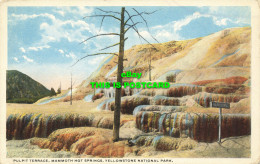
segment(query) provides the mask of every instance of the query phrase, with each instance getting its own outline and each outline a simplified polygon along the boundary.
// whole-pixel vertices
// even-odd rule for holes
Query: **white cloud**
[[[86,38],[86,36],[82,33],[85,32],[86,34],[86,31],[93,34],[93,33],[97,33],[97,29],[93,24],[89,24],[84,21],[80,20],[75,21],[73,20],[69,20],[63,21],[58,19],[56,20],[50,24],[49,24],[45,22],[40,25],[40,30],[42,30],[43,31],[42,36],[42,40],[40,41],[42,44],[46,44],[50,42],[56,42],[61,40],[62,39],[66,39],[70,42],[80,42]],[[69,25],[72,28],[68,28]]]
[[[110,30],[107,30],[107,28],[105,32],[102,28],[99,32],[99,28],[94,25],[95,24],[85,22],[88,21],[80,19],[84,16],[89,15],[93,12],[93,8],[89,7],[59,7],[53,11],[62,15],[69,15],[71,19],[62,20],[64,19],[56,19],[49,23],[50,22],[43,22],[40,26],[40,30],[42,30],[42,34],[41,36],[42,38],[40,42],[42,44],[47,44],[50,42],[58,42],[62,39],[66,39],[69,42],[76,42],[80,43],[81,42],[88,37],[100,33],[105,33]],[[108,38],[114,38],[114,36],[105,36]],[[114,32],[115,29],[110,29]],[[101,38],[97,38],[95,39],[99,39]]]
[[[61,49],[57,50],[62,54],[64,54],[64,51]]]
[[[148,31],[144,30],[139,32],[140,34],[141,35],[145,38],[150,38],[151,37]]]
[[[88,60],[88,64],[95,65],[102,61],[105,57],[106,56],[97,56],[99,57],[92,58]]]
[[[228,22],[238,23],[239,22],[235,22],[230,19],[226,18],[219,18],[213,15],[207,14],[201,14],[200,12],[196,12],[191,15],[186,16],[185,18],[180,20],[174,21],[171,22],[165,25],[161,25],[153,27],[151,28],[154,30],[160,30],[161,35],[165,35],[167,36],[167,32],[169,33],[169,29],[172,29],[172,26],[175,33],[175,36],[179,35],[178,34],[177,32],[182,30],[183,27],[188,25],[193,21],[203,17],[206,18],[211,18],[216,25],[219,26],[226,26]],[[168,33],[168,35],[169,37],[170,35]],[[168,30],[166,30],[167,28]]]
[[[139,32],[143,37],[149,41],[149,42],[153,43],[157,42],[151,37],[151,33],[153,37],[160,42],[166,42],[172,40],[179,40],[184,39],[177,33],[179,32],[172,29],[174,29],[174,25],[176,22],[177,21],[173,21],[169,23],[164,25],[157,25],[150,28],[150,33],[146,30],[143,29],[145,28],[138,30],[141,32]],[[136,37],[139,37],[137,36],[139,35],[135,34]],[[181,24],[179,24],[179,27],[181,27]],[[146,43],[145,41],[144,43]]]
[[[181,20],[175,22],[174,25],[174,31],[180,31],[184,25],[185,26],[188,25],[190,22],[199,18],[203,16],[198,12],[194,12],[196,13],[193,13],[193,15],[190,15]],[[205,15],[204,15],[204,17],[209,17]]]
[[[93,8],[79,6],[78,9],[77,11],[77,9],[72,12],[79,13],[83,16],[87,16],[85,15],[90,14],[93,12]]]
[[[66,15],[65,14],[65,12],[61,10],[57,10],[54,12],[56,12],[62,16]]]
[[[47,49],[51,47],[49,45],[45,45],[45,46],[31,47],[28,48],[28,50],[35,51],[43,50],[45,47]]]
[[[171,30],[173,29],[172,24],[170,28],[169,26],[170,25],[167,25],[163,26],[159,28],[156,28],[158,27],[152,29],[151,31],[151,35],[148,31],[145,30],[143,31],[138,32],[147,40],[152,43],[156,42],[151,36],[152,33],[152,35],[153,37],[160,42],[166,42],[172,40],[180,40],[184,39],[178,34],[178,32]],[[139,37],[137,36],[139,35],[135,34],[136,37]],[[144,41],[144,43],[148,43],[146,42]]]
[[[19,63],[19,61],[17,57],[13,57],[13,61],[14,60]]]
[[[86,7],[81,6],[77,7],[58,7],[58,9],[54,11],[56,12],[63,16],[67,14],[74,15],[79,15],[81,17],[88,15],[89,15],[93,12],[93,8],[89,7]]]
[[[28,50],[37,51],[38,51],[38,48],[34,47],[29,47]]]
[[[47,36],[47,40],[48,39],[51,41],[55,41],[55,38],[51,36]]]
[[[209,13],[213,14],[214,13],[215,14],[219,12],[220,8],[219,6],[211,6],[207,9],[209,9]]]
[[[94,24],[88,23],[84,20],[78,19],[84,16],[89,15],[93,12],[93,8],[87,7],[59,7],[53,11],[60,15],[65,16],[70,15],[70,19],[63,20],[63,18],[56,18],[54,15],[46,13],[40,14],[34,14],[30,15],[26,14],[12,14],[11,17],[16,20],[21,20],[32,19],[40,17],[50,18],[51,22],[43,22],[40,24],[41,36],[41,40],[37,43],[27,49],[33,51],[38,51],[42,49],[37,45],[47,45],[52,42],[60,42],[62,38],[70,42],[76,42],[80,43],[81,42],[88,37],[100,33],[105,33],[110,30],[105,31],[103,29],[99,30]],[[103,42],[105,37],[96,38],[96,39]],[[110,38],[109,42],[115,36],[106,36],[106,39]],[[92,44],[91,40],[90,42],[84,43],[85,46],[83,48],[88,44]],[[101,47],[98,41],[95,46],[97,47]],[[111,28],[112,31],[117,30]]]
[[[178,31],[182,30],[182,27],[186,26],[191,22],[195,20],[203,17],[206,18],[211,18],[213,21],[215,25],[220,26],[227,26],[228,21],[229,22],[237,24],[242,22],[239,20],[235,21],[228,18],[220,17],[210,14],[201,14],[200,12],[196,12],[184,18],[184,19],[173,22],[174,24],[174,31]],[[214,12],[218,10],[218,7],[213,7],[211,10],[211,12]]]
[[[191,22],[204,16],[205,17],[209,17],[209,15],[202,15],[198,12],[196,12],[191,15],[186,16],[184,19],[176,20],[178,21],[173,21],[163,25],[157,25],[150,28],[150,32],[149,34],[148,30],[144,30],[144,28],[139,30],[140,31],[139,33],[145,38],[152,43],[156,42],[155,41],[151,36],[150,34],[151,32],[154,38],[155,38],[160,42],[164,42],[172,40],[180,40],[184,39],[179,35],[179,31],[181,31],[183,27],[188,25]],[[135,34],[136,37],[139,37],[137,36],[139,35]]]
[[[42,46],[36,47],[41,50],[45,48],[47,49],[51,47],[48,45],[44,45],[46,46]]]
[[[76,55],[72,52],[69,53],[65,55],[68,59],[69,58],[76,59]]]
[[[34,14],[30,15],[26,14],[11,14],[11,17],[15,18],[16,20],[20,20],[20,21],[24,20],[37,18],[39,17],[43,17],[51,19],[52,21],[56,21],[54,20],[56,19],[54,15],[47,13],[43,13],[41,14]]]
[[[179,34],[175,32],[171,32],[166,30],[162,30],[158,32],[155,36],[155,38],[159,38],[157,39],[165,41],[176,40],[183,40],[183,39]],[[166,39],[168,40],[165,40]]]
[[[33,62],[33,59],[28,58],[27,56],[23,55],[22,57],[28,62]]]
[[[202,14],[199,12],[195,12],[191,15],[189,15],[182,19],[170,22],[164,25],[157,25],[150,28],[150,31],[153,36],[160,42],[163,42],[173,40],[182,40],[186,38],[183,38],[179,35],[179,31],[181,31],[183,27],[184,27],[190,24],[191,22],[201,18],[207,18],[212,19],[215,25],[220,26],[228,26],[226,25],[230,22],[235,23],[239,23],[238,20],[234,21],[228,18],[220,18],[216,16],[209,14]],[[148,31],[143,29],[142,29],[139,30],[141,35],[149,41],[151,42],[155,42],[151,36],[150,35]],[[135,37],[138,37],[137,33],[136,35],[135,33]]]
[[[216,22],[221,24],[223,23],[220,23],[221,19],[228,19],[226,20],[236,24],[250,24],[250,14],[251,14],[249,6],[213,6],[211,7],[201,7],[201,13],[205,14],[209,14],[213,17],[215,17],[220,21]]]
[[[20,47],[19,50],[24,53],[27,51],[22,47]]]
[[[216,18],[214,23],[219,26],[226,26],[227,24],[228,19],[226,18],[222,19],[218,20]]]

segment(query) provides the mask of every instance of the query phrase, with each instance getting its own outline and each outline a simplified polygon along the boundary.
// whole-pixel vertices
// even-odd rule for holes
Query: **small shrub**
[[[92,97],[92,99],[93,101],[101,98],[104,96],[104,93],[98,93],[96,94]]]
[[[176,74],[172,75],[170,75],[166,77],[166,81],[168,82],[172,82],[175,83],[176,81]]]

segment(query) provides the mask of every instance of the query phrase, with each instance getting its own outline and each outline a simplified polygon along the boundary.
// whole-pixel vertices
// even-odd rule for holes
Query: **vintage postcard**
[[[173,163],[259,163],[260,159],[259,82],[260,57],[259,52],[259,1],[220,1],[216,3],[205,1],[196,2],[188,1],[179,2],[175,1],[135,1],[131,2],[117,1],[52,1],[10,1],[1,3],[1,138],[1,163]]]

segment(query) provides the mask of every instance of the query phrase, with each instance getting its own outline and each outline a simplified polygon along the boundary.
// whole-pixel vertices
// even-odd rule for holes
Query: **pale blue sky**
[[[61,80],[64,88],[68,87],[71,69],[70,66],[78,59],[82,57],[86,54],[101,52],[100,49],[118,42],[119,38],[117,36],[109,37],[100,37],[89,41],[84,44],[78,44],[83,40],[98,33],[115,32],[119,32],[119,21],[109,18],[105,18],[100,32],[99,28],[102,17],[98,18],[91,18],[81,19],[85,16],[96,14],[104,14],[95,7],[8,7],[8,69],[16,69],[27,74],[44,85],[48,88],[53,87],[57,88]],[[149,25],[151,34],[160,42],[165,42],[175,40],[182,40],[200,37],[228,28],[235,27],[251,26],[251,15],[249,7],[234,7],[134,7],[136,10],[150,12],[155,10],[159,10],[151,15],[144,15]],[[72,68],[72,71],[77,84],[90,75],[98,66],[100,62],[107,55],[103,55],[85,59]],[[133,30],[129,30],[127,37],[130,38],[126,41],[125,50],[137,44],[145,43],[144,41],[140,42],[139,38]],[[141,34],[151,42],[155,42],[150,36],[144,24],[138,24],[137,26]],[[120,12],[121,7],[99,7],[102,9]],[[125,7],[130,14],[135,14],[133,7]],[[107,52],[117,52],[119,47],[104,51]],[[138,22],[143,20],[135,16],[134,21]]]

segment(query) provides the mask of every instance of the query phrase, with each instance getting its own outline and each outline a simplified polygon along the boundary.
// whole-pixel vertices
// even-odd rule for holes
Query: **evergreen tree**
[[[53,96],[57,94],[56,93],[54,89],[55,88],[51,88],[51,94],[49,95]]]
[[[57,91],[57,94],[60,94],[61,92],[61,82],[60,85]]]
[[[62,93],[61,92],[61,88],[58,88],[57,93],[58,94]]]

